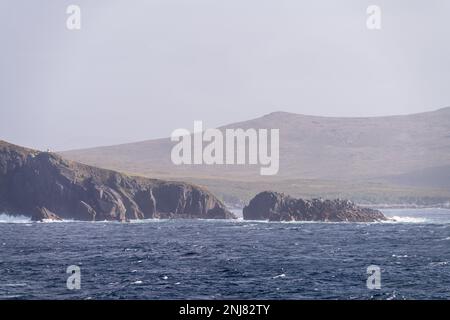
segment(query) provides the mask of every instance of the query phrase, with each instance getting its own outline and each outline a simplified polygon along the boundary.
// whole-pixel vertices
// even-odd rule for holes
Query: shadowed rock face
[[[216,197],[209,192],[197,186],[180,182],[169,182],[161,180],[132,177],[112,171],[85,165],[75,162],[66,160],[55,154],[31,150],[0,141],[0,212],[30,216],[34,220],[53,219],[69,219],[90,221],[109,220],[124,221],[130,219],[159,218],[191,218],[222,219],[235,218]]]
[[[259,220],[282,221],[307,221],[354,222],[370,222],[388,220],[380,211],[368,208],[360,207],[350,201],[337,199],[335,200],[326,200],[316,199],[310,200],[296,199],[280,193],[266,191],[256,195],[244,209],[243,214],[245,220]]]

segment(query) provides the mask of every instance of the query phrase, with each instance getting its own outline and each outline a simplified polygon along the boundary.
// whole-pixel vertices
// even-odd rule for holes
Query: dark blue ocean
[[[396,217],[397,222],[385,223],[282,223],[237,221],[173,220],[151,220],[127,223],[98,222],[94,223],[76,222],[30,223],[27,219],[0,215],[0,299],[450,299],[450,210],[428,209],[424,210],[384,210],[387,215]],[[368,265],[378,265],[381,270],[381,289],[369,290],[366,285]],[[66,268],[71,265],[80,266],[80,290],[68,290]]]

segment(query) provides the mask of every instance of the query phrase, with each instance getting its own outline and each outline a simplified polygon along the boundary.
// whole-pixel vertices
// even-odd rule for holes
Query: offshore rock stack
[[[296,199],[282,193],[266,191],[257,194],[243,210],[243,215],[245,220],[293,221],[317,221],[340,222],[372,222],[388,220],[380,211],[368,208],[361,207],[348,200],[340,200],[342,199],[330,200],[314,199],[310,200]]]

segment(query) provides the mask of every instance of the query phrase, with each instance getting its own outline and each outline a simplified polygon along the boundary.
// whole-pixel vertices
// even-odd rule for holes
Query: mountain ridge
[[[226,124],[221,126],[217,127],[218,129],[227,127],[231,125],[235,125],[265,118],[278,115],[295,116],[312,118],[325,119],[377,119],[399,117],[417,116],[436,113],[445,112],[450,113],[450,106],[448,107],[444,107],[434,110],[422,112],[394,115],[370,116],[325,116],[313,115],[298,113],[291,112],[280,110],[271,112],[249,120],[244,120]],[[101,145],[92,147],[84,148],[78,148],[63,150],[56,151],[56,153],[70,153],[78,151],[91,150],[95,149],[113,147],[124,146],[134,144],[144,143],[150,141],[164,141],[170,138],[166,137],[160,138],[153,138],[129,142],[113,144]]]
[[[450,165],[450,106],[433,111],[406,115],[374,117],[331,117],[311,116],[278,111],[250,120],[233,123],[218,127],[219,130],[242,128],[247,129],[276,128],[280,129],[280,170],[278,175],[271,177],[270,181],[280,185],[283,191],[298,197],[307,195],[322,196],[339,195],[342,191],[342,183],[360,185],[358,193],[352,200],[366,202],[386,202],[385,197],[380,195],[384,186],[387,191],[399,195],[387,200],[399,203],[410,196],[415,199],[422,198],[444,199],[450,196],[448,188],[442,188],[442,182],[433,184],[434,179],[426,177],[427,184],[420,185],[421,179],[413,178],[420,171],[422,175],[435,172],[434,168],[445,168]],[[231,179],[236,186],[240,182],[250,182],[267,181],[258,175],[258,166],[233,166],[229,165],[217,166],[176,166],[171,163],[170,156],[171,149],[174,144],[168,137],[154,140],[146,140],[139,142],[62,152],[67,158],[102,167],[149,176],[181,178],[215,188],[225,198],[229,195],[238,196],[238,188],[231,186],[232,192],[228,192],[226,187],[219,186],[219,180],[227,184]],[[324,180],[335,185],[329,188],[330,193],[315,188],[313,192],[309,186],[302,186],[302,190],[287,190],[287,180],[297,179],[300,186],[305,181],[316,181],[319,186]],[[381,184],[377,194],[369,194],[363,190],[373,183]],[[253,193],[261,191],[258,187],[252,186]],[[245,195],[243,199],[248,200],[251,195]]]

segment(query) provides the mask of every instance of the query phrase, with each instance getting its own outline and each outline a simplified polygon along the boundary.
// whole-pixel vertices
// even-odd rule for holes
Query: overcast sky
[[[397,0],[382,1],[346,0],[308,1],[288,0],[95,0],[56,1],[52,0],[0,0],[0,139],[40,149],[62,150],[143,140],[169,136],[174,129],[183,127],[192,129],[194,120],[203,120],[206,128],[254,118],[278,110],[305,114],[331,116],[373,116],[421,112],[450,106],[450,0],[425,1]],[[66,8],[70,3],[81,6],[81,31],[69,31],[66,27]],[[373,3],[382,8],[382,30],[368,30],[366,26],[366,9]]]

